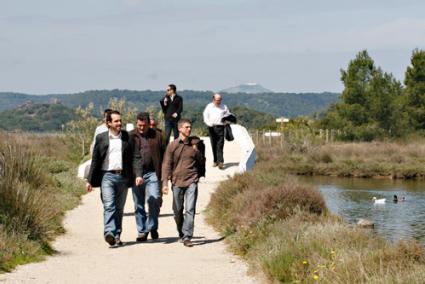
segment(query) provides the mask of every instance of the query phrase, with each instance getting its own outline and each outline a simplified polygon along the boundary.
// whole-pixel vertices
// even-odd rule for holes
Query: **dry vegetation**
[[[225,235],[233,251],[243,256],[248,262],[253,273],[271,283],[422,283],[425,278],[425,248],[413,242],[390,243],[368,231],[350,227],[337,216],[330,214],[320,193],[315,189],[301,184],[293,177],[286,175],[289,160],[295,168],[299,163],[313,168],[317,165],[333,163],[339,165],[351,162],[358,165],[362,160],[364,164],[375,163],[394,164],[401,156],[405,160],[401,163],[418,162],[424,157],[425,147],[419,144],[371,143],[337,144],[316,146],[294,145],[287,147],[259,147],[256,168],[251,172],[240,175],[222,183],[212,197],[209,205],[208,220]]]
[[[281,165],[282,169],[289,173],[303,175],[325,175],[330,176],[376,178],[403,179],[425,179],[425,144],[420,141],[414,142],[374,142],[352,143],[333,143],[325,144],[304,142],[304,143],[297,145],[293,143],[285,143],[280,147],[276,145],[273,148],[274,153],[280,156],[279,160]]]
[[[19,134],[11,135],[0,133],[0,271],[7,271],[19,264],[40,259],[45,255],[53,252],[49,244],[55,235],[62,232],[61,220],[65,211],[78,205],[80,195],[85,191],[81,183],[75,181],[75,164],[67,160],[67,149],[60,137],[56,136],[43,136]]]

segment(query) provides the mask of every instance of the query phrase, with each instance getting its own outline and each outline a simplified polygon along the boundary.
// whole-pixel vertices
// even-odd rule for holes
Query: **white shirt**
[[[210,102],[206,107],[203,113],[204,122],[207,126],[211,127],[217,125],[223,125],[225,124],[221,121],[223,117],[224,117],[230,114],[230,113],[226,105],[222,104],[221,105],[217,107],[214,103]]]
[[[109,130],[108,134],[109,138],[109,145],[104,162],[103,161],[102,170],[104,171],[117,170],[121,170],[123,169],[122,160],[122,142],[121,137],[122,133],[120,132],[119,136],[114,136]]]
[[[96,139],[97,135],[108,131],[109,130],[106,124],[107,123],[102,123],[102,124],[96,127],[93,140],[90,147],[90,154],[94,153],[93,152],[94,146]]]

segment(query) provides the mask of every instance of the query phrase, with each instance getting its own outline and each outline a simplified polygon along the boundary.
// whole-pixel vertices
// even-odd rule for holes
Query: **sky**
[[[98,89],[165,90],[169,83],[175,83],[178,89],[216,91],[241,84],[255,82],[276,92],[340,92],[343,88],[340,78],[340,70],[345,69],[359,51],[367,49],[376,64],[402,81],[414,48],[425,49],[425,0],[325,0],[319,1],[309,0],[108,0],[0,0],[0,91],[23,92],[33,94],[69,93]]]

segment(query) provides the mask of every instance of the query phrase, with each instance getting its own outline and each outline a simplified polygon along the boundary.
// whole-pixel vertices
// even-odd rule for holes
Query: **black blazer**
[[[127,178],[129,187],[133,185],[135,176],[142,177],[142,169],[140,155],[139,151],[134,151],[134,144],[128,133],[125,131],[121,131],[122,149],[123,172],[123,176]],[[93,151],[91,164],[87,180],[94,187],[100,187],[103,176],[102,169],[102,165],[106,156],[107,151],[109,147],[109,131],[97,135]]]
[[[183,99],[180,95],[175,94],[173,101],[168,97],[168,101],[166,106],[164,105],[164,101],[165,97],[160,100],[160,103],[165,119],[171,121],[176,122],[181,118],[181,114],[183,110]],[[172,117],[172,113],[177,113],[177,117],[176,118]]]

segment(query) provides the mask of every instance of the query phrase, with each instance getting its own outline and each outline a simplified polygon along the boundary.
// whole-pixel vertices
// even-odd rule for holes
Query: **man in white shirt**
[[[224,169],[224,160],[223,156],[224,140],[224,134],[225,125],[222,121],[223,117],[230,115],[229,109],[226,105],[222,104],[222,96],[216,92],[213,96],[213,101],[207,105],[203,113],[204,122],[208,127],[209,134],[211,143],[214,160],[213,167],[218,166],[219,169]]]
[[[123,212],[127,194],[128,188],[134,184],[139,185],[143,184],[141,160],[139,151],[135,151],[133,142],[126,131],[121,131],[121,117],[119,112],[112,111],[107,114],[106,121],[108,127],[108,131],[97,135],[93,152],[91,165],[87,180],[87,191],[92,191],[94,187],[100,187],[101,191],[101,198],[104,209],[104,237],[106,242],[111,246],[122,245],[120,238],[122,230],[122,224]]]

